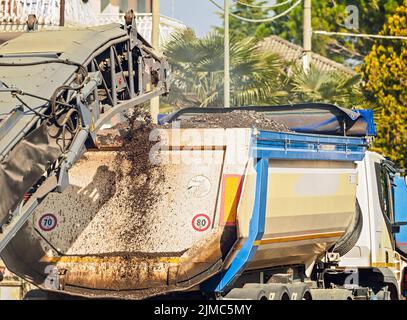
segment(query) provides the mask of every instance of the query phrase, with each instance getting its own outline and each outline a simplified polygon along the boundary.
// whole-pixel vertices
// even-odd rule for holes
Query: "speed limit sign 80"
[[[209,216],[204,214],[199,214],[195,216],[192,221],[192,226],[194,229],[195,230],[199,232],[203,232],[209,229],[211,224],[211,221]]]

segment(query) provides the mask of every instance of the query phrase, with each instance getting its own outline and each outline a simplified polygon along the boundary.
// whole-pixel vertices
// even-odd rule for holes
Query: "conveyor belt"
[[[169,92],[168,65],[166,60],[156,55],[151,47],[137,32],[134,19],[132,23],[124,26],[117,24],[98,27],[77,29],[71,28],[25,33],[18,37],[0,45],[0,139],[0,188],[2,192],[0,202],[0,253],[18,231],[36,207],[49,192],[62,192],[69,183],[67,172],[86,150],[85,146],[95,145],[97,131],[120,114],[153,98]]]

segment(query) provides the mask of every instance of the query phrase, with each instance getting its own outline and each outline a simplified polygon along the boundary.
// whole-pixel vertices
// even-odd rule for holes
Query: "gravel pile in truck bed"
[[[260,130],[264,130],[280,132],[288,132],[291,130],[283,124],[274,120],[262,113],[253,111],[241,111],[237,110],[232,112],[222,113],[216,113],[200,114],[179,121],[181,128],[254,128],[254,127]],[[170,124],[165,127],[171,127]]]

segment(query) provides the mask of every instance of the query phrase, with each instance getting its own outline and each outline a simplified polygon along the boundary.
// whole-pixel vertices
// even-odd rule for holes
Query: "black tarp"
[[[369,114],[338,107],[334,105],[314,103],[307,103],[307,104],[272,106],[240,107],[236,108],[189,108],[183,109],[173,114],[162,117],[159,122],[162,124],[197,116],[204,113],[223,113],[232,112],[236,110],[243,110],[261,112],[266,115],[268,115],[274,120],[284,124],[293,131],[300,133],[335,135],[360,136],[374,135],[373,113]]]
[[[25,193],[29,191],[41,178],[41,177],[60,156],[62,152],[56,137],[60,135],[60,129],[45,123],[31,132],[10,152],[5,160],[0,163],[0,225],[4,223],[11,212],[15,210],[18,204],[23,200]]]

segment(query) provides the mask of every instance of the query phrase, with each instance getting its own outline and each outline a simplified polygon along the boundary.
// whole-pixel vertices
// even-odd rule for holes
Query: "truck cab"
[[[407,252],[406,248],[407,230],[405,223],[407,219],[407,190],[405,177],[398,171],[393,163],[387,160],[380,154],[368,151],[363,161],[358,162],[358,178],[357,199],[360,210],[360,217],[357,223],[355,238],[356,243],[349,251],[340,258],[339,266],[346,269],[349,274],[354,273],[362,286],[371,281],[365,278],[375,276],[377,283],[385,284],[390,293],[390,298],[395,299],[407,296],[406,287],[406,262]]]

